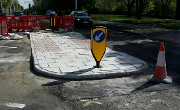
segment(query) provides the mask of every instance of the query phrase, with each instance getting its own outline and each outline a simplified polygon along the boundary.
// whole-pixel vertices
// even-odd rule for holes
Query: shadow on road
[[[135,93],[136,92],[141,91],[150,87],[160,84],[161,83],[149,82],[149,81],[145,83],[132,91],[131,92],[131,93]]]
[[[62,80],[59,80],[51,82],[41,85],[42,86],[50,86],[59,85],[70,81],[71,80],[66,80],[60,79]]]

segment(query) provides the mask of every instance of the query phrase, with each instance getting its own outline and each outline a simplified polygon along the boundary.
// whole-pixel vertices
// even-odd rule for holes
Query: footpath
[[[106,47],[106,51],[100,63],[101,68],[93,68],[96,64],[91,52],[90,47],[90,40],[86,38],[79,33],[73,32],[60,32],[56,33],[46,32],[45,33],[41,32],[37,32],[35,33],[31,33],[30,36],[32,52],[33,62],[35,71],[43,75],[57,78],[74,79],[94,79],[111,78],[115,78],[134,75],[140,74],[147,71],[148,66],[147,66],[146,62],[122,52],[118,52]],[[150,37],[155,39],[159,39],[163,41],[175,43],[180,44],[180,33],[178,30],[174,30],[166,29],[155,26],[134,25],[114,22],[102,21],[98,20],[94,20],[94,24],[103,26],[121,31],[128,32],[141,35],[145,37]]]

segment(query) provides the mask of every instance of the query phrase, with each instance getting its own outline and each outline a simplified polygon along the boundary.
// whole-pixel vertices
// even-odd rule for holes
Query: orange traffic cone
[[[161,46],[160,47],[158,56],[157,60],[156,69],[154,75],[150,77],[152,78],[148,79],[151,81],[165,83],[172,83],[172,78],[168,76],[167,75],[166,67],[165,54],[164,44],[165,43],[161,42]]]

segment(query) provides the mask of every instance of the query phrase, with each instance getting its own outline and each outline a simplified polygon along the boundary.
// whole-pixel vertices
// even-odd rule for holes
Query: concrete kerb
[[[116,78],[135,75],[141,74],[148,69],[148,67],[146,63],[144,61],[140,60],[141,64],[142,62],[142,67],[140,68],[135,69],[137,70],[129,70],[120,72],[116,72],[108,71],[103,73],[103,72],[98,73],[100,72],[94,73],[92,71],[92,74],[84,74],[80,73],[82,74],[76,72],[68,73],[57,74],[51,71],[45,70],[41,67],[39,66],[37,61],[36,58],[34,58],[36,55],[35,51],[33,47],[34,47],[31,37],[31,32],[29,35],[31,41],[32,57],[33,64],[34,70],[38,73],[47,77],[57,78],[64,79],[80,80],[93,79],[101,79],[112,78]]]

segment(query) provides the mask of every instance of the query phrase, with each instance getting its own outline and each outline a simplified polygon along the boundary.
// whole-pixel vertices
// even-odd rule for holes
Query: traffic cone
[[[157,61],[156,68],[155,72],[153,76],[151,76],[149,80],[154,82],[167,83],[172,83],[172,78],[168,76],[167,75],[166,66],[165,55],[165,51],[164,44],[165,43],[161,42],[161,46],[160,47],[158,56]]]

